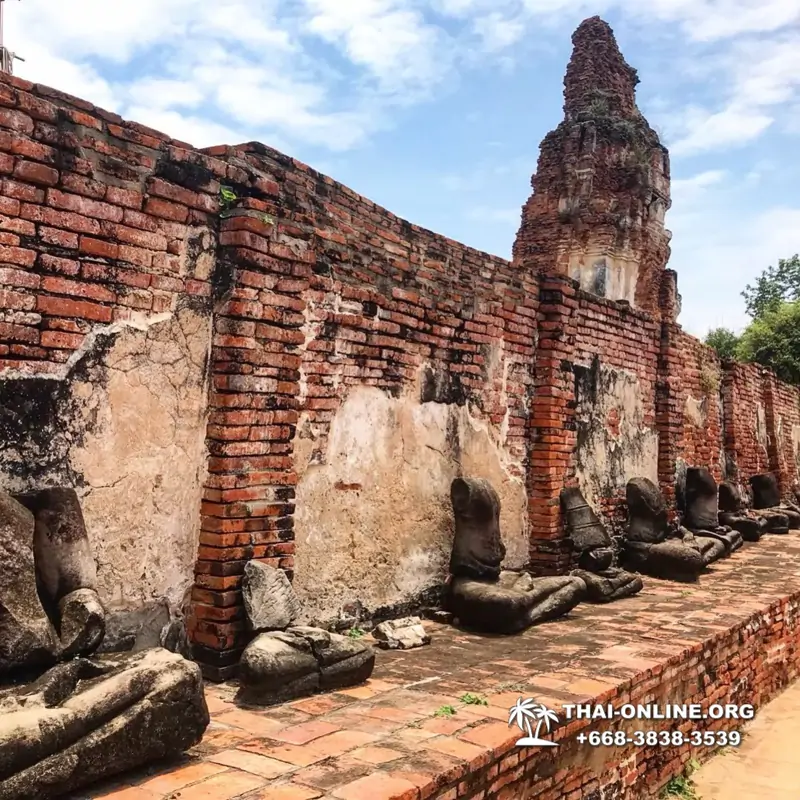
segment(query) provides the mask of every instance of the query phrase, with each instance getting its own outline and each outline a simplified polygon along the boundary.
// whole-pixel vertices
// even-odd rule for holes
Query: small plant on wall
[[[719,390],[720,382],[720,377],[718,371],[712,367],[707,365],[703,365],[700,370],[700,386],[706,394],[714,394]]]
[[[239,198],[233,189],[227,186],[220,186],[219,197],[220,216],[223,218],[229,216],[232,209]]]

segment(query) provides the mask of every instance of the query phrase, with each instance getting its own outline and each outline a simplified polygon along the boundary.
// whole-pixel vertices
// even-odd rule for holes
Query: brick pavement
[[[700,645],[718,637],[779,600],[800,593],[800,533],[782,537],[769,537],[711,568],[695,586],[648,579],[641,595],[609,606],[581,605],[568,617],[511,637],[480,636],[429,623],[434,642],[427,648],[404,652],[379,652],[374,678],[363,686],[262,709],[237,705],[234,684],[209,685],[206,692],[213,719],[202,742],[179,763],[158,766],[76,796],[83,800],[314,800],[379,800],[461,796],[460,792],[441,794],[442,787],[466,783],[468,774],[484,767],[518,736],[507,724],[508,708],[520,696],[531,696],[557,710],[560,704],[611,696],[619,687],[703,651]],[[483,696],[489,705],[468,705],[460,700],[467,692]],[[449,705],[457,709],[454,716],[437,716],[437,710]]]

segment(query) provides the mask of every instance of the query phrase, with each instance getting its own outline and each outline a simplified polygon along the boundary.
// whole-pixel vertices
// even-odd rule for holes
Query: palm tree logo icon
[[[557,723],[559,718],[555,713],[542,704],[535,703],[533,699],[525,699],[519,698],[514,706],[510,709],[509,724],[515,723],[523,732],[527,731],[527,735],[515,742],[517,746],[558,746],[557,743],[539,738],[539,734],[544,724],[546,732],[550,732],[550,722]],[[537,721],[535,732],[531,729],[531,721]]]

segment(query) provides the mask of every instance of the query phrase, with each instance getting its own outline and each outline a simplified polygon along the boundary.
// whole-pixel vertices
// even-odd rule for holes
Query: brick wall
[[[515,737],[499,727],[493,737],[476,735],[474,744],[495,746],[475,759],[463,771],[431,796],[443,800],[510,800],[521,797],[543,800],[634,800],[659,796],[659,791],[670,779],[682,774],[691,759],[702,760],[714,753],[715,748],[691,746],[595,747],[576,739],[593,731],[621,731],[629,735],[635,730],[706,731],[741,730],[741,720],[706,720],[663,723],[655,721],[627,721],[622,723],[574,720],[558,728],[553,738],[560,747],[522,749],[514,746]],[[588,701],[592,706],[609,704],[617,710],[627,703],[664,707],[667,703],[698,704],[706,711],[711,704],[741,706],[748,703],[758,709],[800,676],[797,628],[800,600],[796,594],[760,611],[740,624],[670,659],[666,664],[641,672],[620,686]]]
[[[604,797],[622,800],[656,797],[670,779],[682,774],[691,759],[702,760],[713,754],[715,747],[689,745],[648,747],[600,747],[578,742],[577,736],[595,731],[622,731],[630,735],[635,730],[706,731],[741,730],[741,720],[706,720],[664,724],[656,721],[603,722],[573,719],[555,732],[558,750],[545,748],[520,749],[505,731],[497,731],[491,758],[481,755],[461,774],[431,796],[445,800],[511,800],[522,797],[544,800],[599,800]],[[666,664],[641,672],[622,685],[586,702],[592,706],[609,705],[617,710],[627,703],[664,707],[667,703],[698,704],[706,711],[710,705],[752,705],[757,710],[800,676],[797,626],[800,598],[796,595],[777,602],[739,625],[671,658]],[[485,745],[489,742],[476,737],[475,744]]]
[[[680,402],[683,418],[678,448],[681,457],[688,466],[702,465],[708,467],[718,482],[722,479],[724,462],[721,457],[723,445],[722,368],[714,350],[681,330],[676,340],[678,355],[682,368],[680,375]]]
[[[769,471],[777,473],[783,497],[792,497],[792,488],[800,476],[800,464],[798,460],[798,447],[800,443],[800,389],[779,382],[768,370],[749,364],[729,364],[724,371],[722,387],[725,413],[724,437],[726,457],[735,466],[739,481],[745,484],[751,475]]]
[[[625,485],[634,471],[657,480],[657,447],[647,447],[648,440],[656,441],[656,385],[660,325],[648,314],[633,308],[626,303],[616,303],[581,292],[576,329],[575,363],[587,367],[597,358],[599,396],[587,398],[587,412],[582,420],[586,428],[594,433],[594,457],[601,466],[603,478],[595,477],[595,492],[587,485],[585,493],[594,496],[596,507],[608,517],[620,521],[624,516]]]
[[[727,459],[736,465],[741,481],[745,481],[751,475],[769,470],[769,458],[767,448],[766,411],[762,371],[758,366],[749,364],[733,364],[726,369],[723,379],[723,396],[725,420],[725,447]]]
[[[47,372],[67,360],[94,326],[132,318],[137,312],[155,314],[172,309],[181,295],[211,295],[210,275],[194,275],[192,238],[214,226],[220,177],[225,175],[226,165],[208,160],[184,144],[57,91],[5,76],[0,84],[0,214],[0,250],[3,320],[0,324],[0,368]]]
[[[247,638],[239,586],[244,566],[253,557],[288,571],[314,614],[362,602],[371,610],[400,606],[444,579],[450,540],[449,482],[460,472],[488,477],[501,493],[510,564],[559,573],[570,564],[558,506],[558,493],[567,482],[586,485],[598,509],[618,519],[626,479],[651,472],[672,501],[678,461],[708,465],[719,477],[719,441],[743,477],[768,468],[780,469],[785,491],[796,476],[799,395],[753,366],[737,365],[722,371],[723,419],[709,386],[719,367],[706,348],[666,319],[587,294],[563,275],[540,275],[406,222],[303,164],[259,144],[199,150],[50,89],[5,76],[0,82],[0,277],[0,366],[7,376],[62,374],[72,353],[92,345],[86,336],[114,323],[143,327],[192,303],[212,320],[210,351],[194,354],[194,367],[208,379],[205,457],[192,464],[204,493],[197,520],[170,534],[197,550],[190,631],[197,655],[217,678],[230,673]],[[165,547],[144,535],[132,542],[156,565]],[[172,452],[149,479],[153,491],[184,456]],[[614,454],[604,474],[593,453]],[[585,395],[590,385],[600,387],[597,398]]]
[[[505,261],[470,249],[400,219],[333,181],[261,145],[211,149],[230,164],[229,188],[238,197],[221,226],[220,255],[232,285],[216,312],[209,433],[209,475],[205,497],[192,631],[203,658],[216,660],[222,673],[236,663],[246,637],[239,587],[245,562],[253,557],[291,572],[295,569],[294,515],[296,486],[306,473],[328,466],[329,432],[338,412],[355,387],[375,387],[394,399],[413,394],[412,406],[426,403],[464,407],[492,428],[507,460],[508,476],[525,481],[527,405],[531,381],[528,366],[534,352],[537,292],[535,284],[518,276]],[[300,586],[310,583],[322,595],[320,574],[339,558],[337,537],[328,530],[324,563],[301,564]],[[364,571],[358,553],[347,552],[342,567],[348,574]],[[369,488],[344,479],[330,487],[341,496]],[[357,528],[372,524],[363,508],[348,521]],[[359,575],[361,595],[369,592],[368,576]],[[455,469],[460,471],[462,458],[454,453]],[[323,498],[311,494],[309,503],[324,503]],[[502,360],[500,373],[489,361]],[[362,599],[355,588],[351,600]]]
[[[205,426],[207,348],[214,289],[220,179],[226,177],[227,165],[192,150],[190,146],[52,89],[3,75],[0,81],[0,398],[0,475],[7,491],[57,483],[74,485],[82,492],[84,512],[100,566],[98,589],[109,611],[131,622],[133,635],[146,618],[162,625],[178,611],[191,584],[198,537],[198,507],[205,466],[202,431]]]

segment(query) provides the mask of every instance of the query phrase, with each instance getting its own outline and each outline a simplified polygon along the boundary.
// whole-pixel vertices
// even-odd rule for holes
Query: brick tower
[[[583,21],[572,36],[573,51],[564,80],[564,120],[543,139],[536,173],[532,179],[533,194],[523,208],[522,223],[512,252],[515,265],[540,273],[565,275],[579,281],[582,289],[613,300],[626,300],[634,307],[657,314],[661,284],[669,254],[670,233],[664,227],[664,216],[670,205],[668,152],[637,107],[635,101],[636,71],[625,62],[609,25],[597,16]]]

